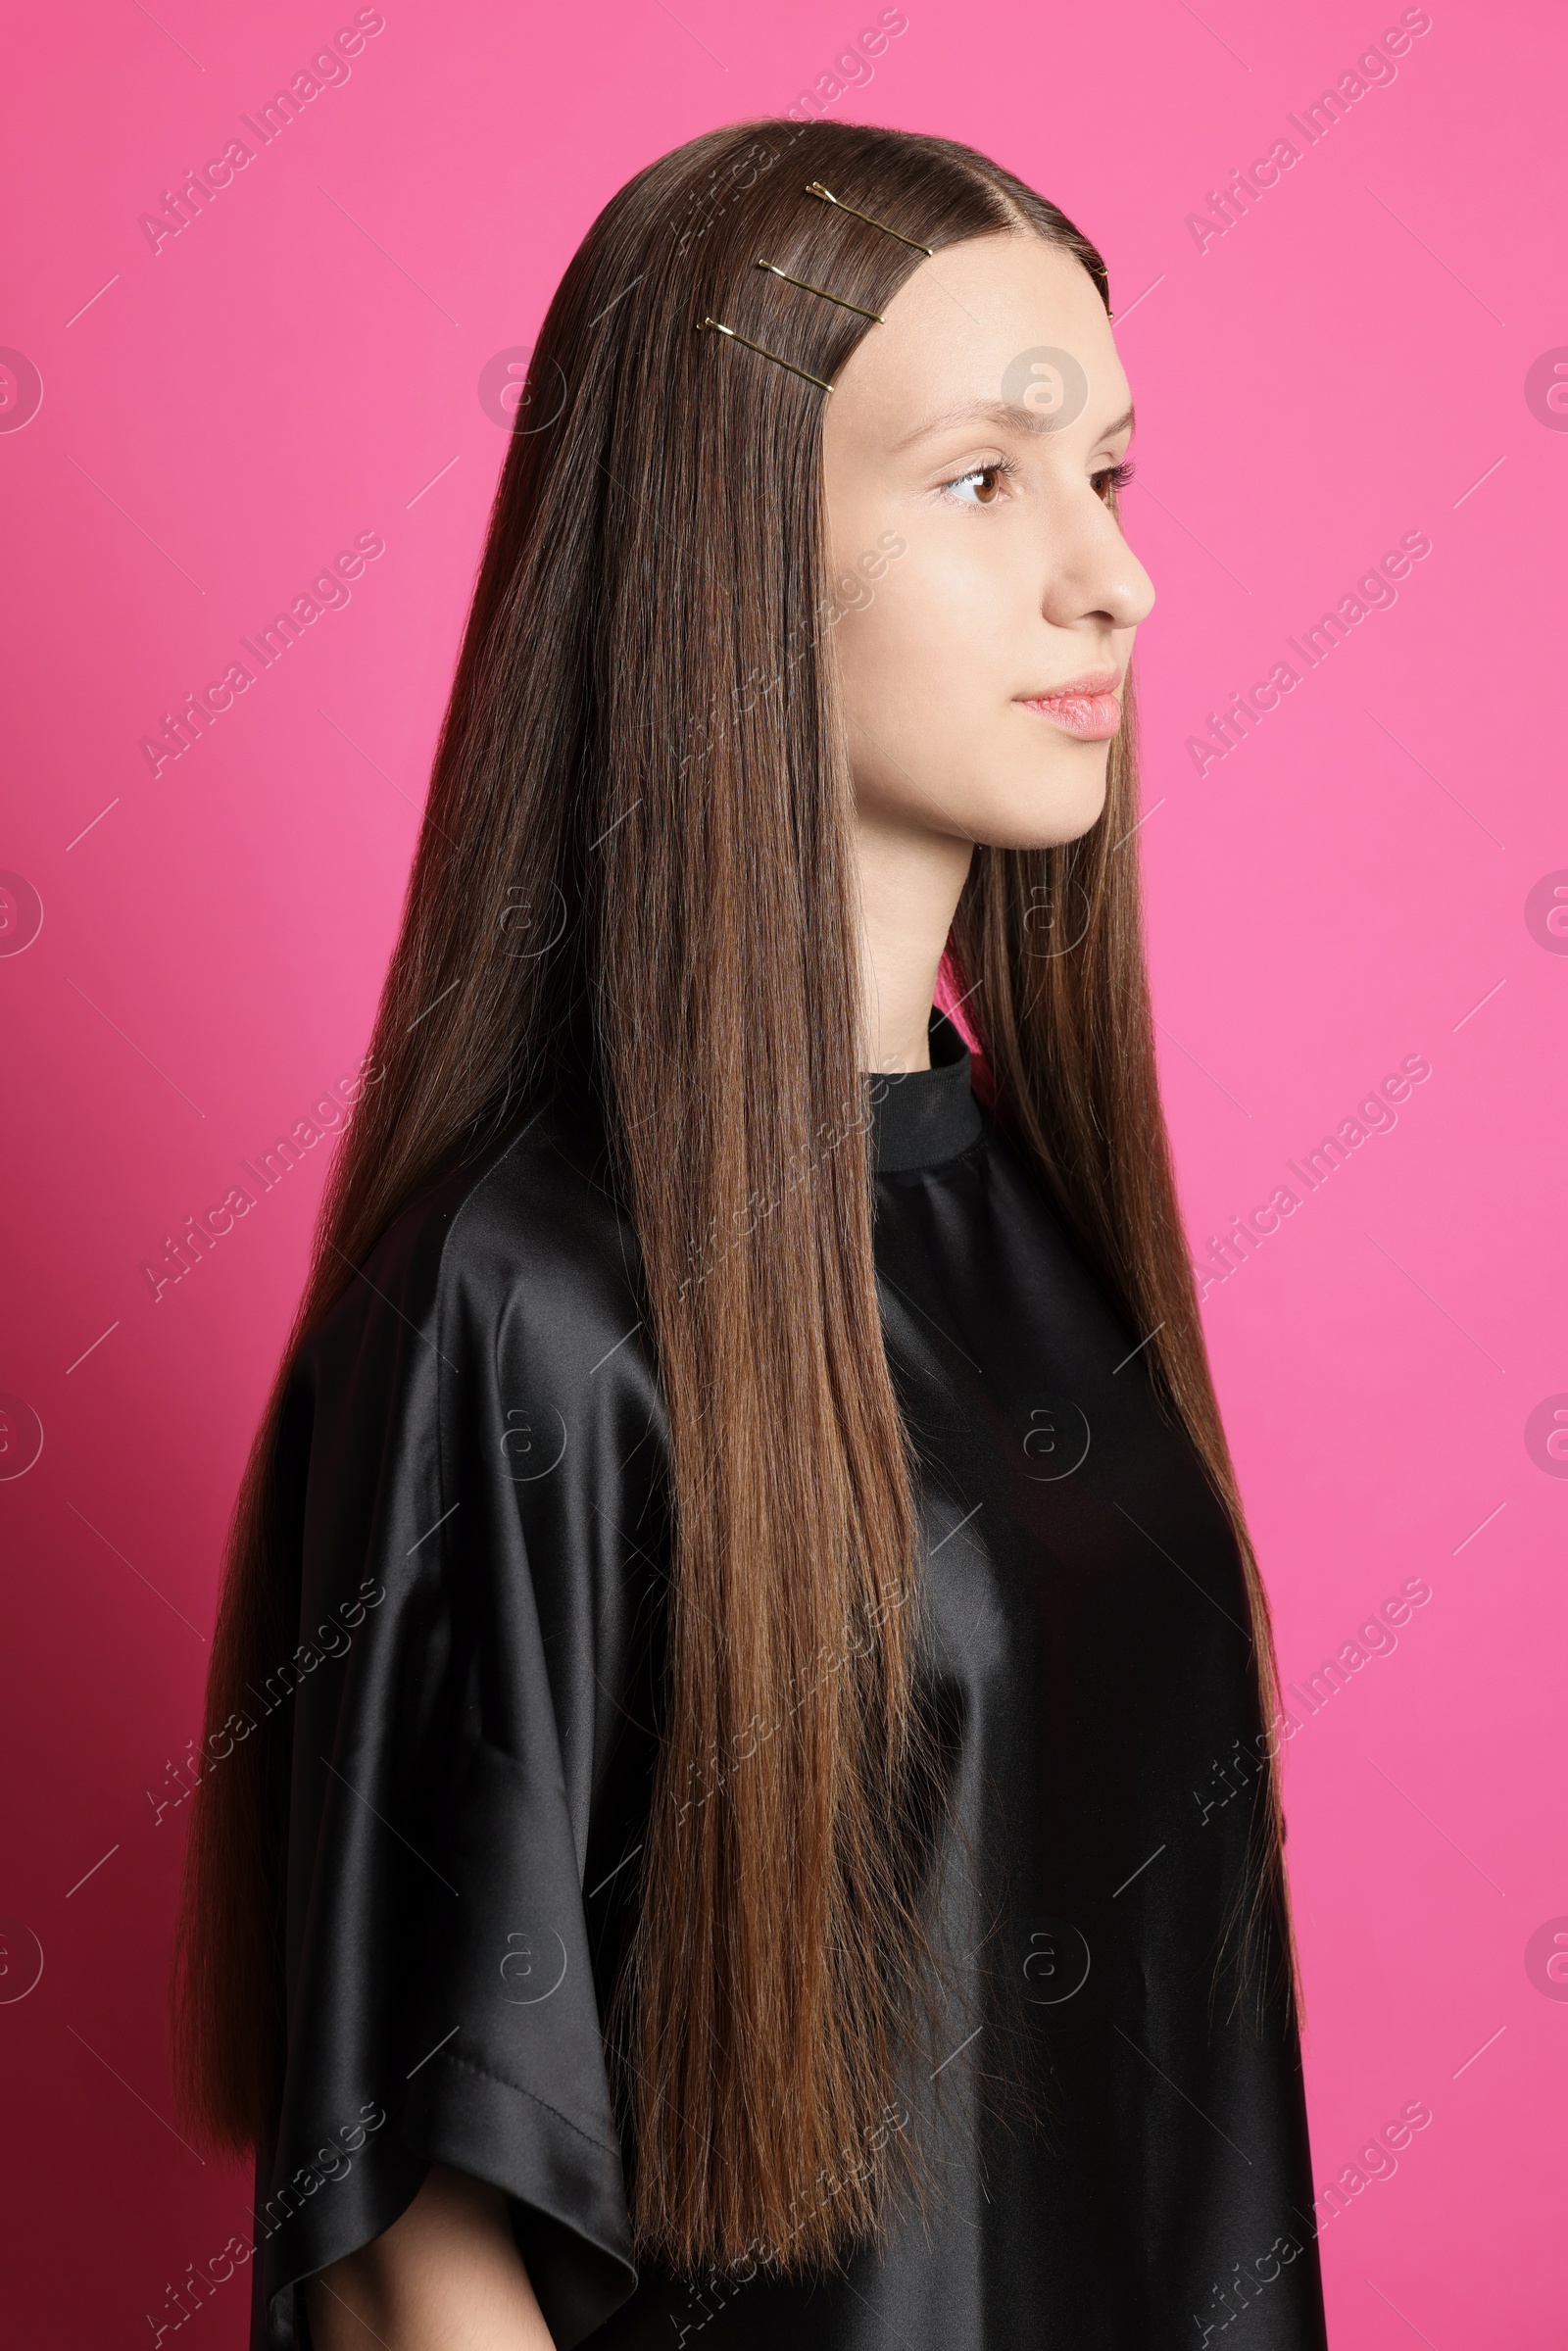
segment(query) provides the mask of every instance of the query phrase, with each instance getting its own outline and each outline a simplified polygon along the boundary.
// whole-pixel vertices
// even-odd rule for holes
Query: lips
[[[1107,740],[1117,734],[1121,721],[1121,705],[1118,693],[1119,673],[1116,669],[1102,669],[1086,673],[1041,695],[1018,698],[1020,706],[1066,732],[1085,740]]]

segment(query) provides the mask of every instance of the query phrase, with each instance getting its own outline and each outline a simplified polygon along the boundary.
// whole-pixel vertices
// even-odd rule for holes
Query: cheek
[[[1044,582],[1038,553],[990,535],[984,519],[923,533],[901,517],[898,526],[909,545],[858,611],[845,612],[832,630],[858,800],[906,814],[915,824],[1018,849],[1077,837],[1097,820],[1104,805],[1106,748],[1075,742],[1011,705],[1014,696],[1061,671],[1063,656],[1043,624]]]
[[[855,611],[845,611],[832,631],[853,754],[858,762],[864,737],[873,738],[925,784],[927,766],[949,762],[954,733],[973,732],[996,672],[994,635],[953,575],[916,569],[913,549]]]
[[[847,669],[875,685],[880,697],[894,695],[931,712],[960,707],[969,711],[1005,692],[1007,641],[1021,633],[1017,591],[994,559],[988,562],[954,533],[945,534],[934,547],[909,533],[908,550],[868,592],[861,609],[846,614],[837,633],[845,649]]]
[[[890,576],[877,584],[868,605],[845,614],[831,631],[857,800],[904,815],[920,827],[950,814],[956,752],[965,737],[975,735],[977,676],[965,629],[955,624],[955,615],[923,591],[921,582]]]

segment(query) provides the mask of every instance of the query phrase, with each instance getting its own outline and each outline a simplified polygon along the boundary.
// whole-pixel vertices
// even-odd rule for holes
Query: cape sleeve
[[[384,1242],[300,1355],[286,1409],[278,1493],[298,1576],[300,1646],[256,1697],[294,1709],[287,1884],[287,2061],[275,2131],[259,2152],[252,2344],[280,2348],[308,2342],[300,2281],[384,2231],[414,2198],[431,2161],[453,2166],[508,2192],[516,2239],[559,2351],[568,2351],[632,2294],[637,2280],[583,1894],[592,1792],[607,1748],[596,1692],[614,1686],[620,1663],[595,1647],[615,1619],[596,1526],[622,1511],[605,1485],[618,1453],[582,1417],[596,1315],[559,1293],[544,1315],[518,1305],[516,1269],[492,1248],[463,1253],[451,1238],[472,1203],[463,1198]]]

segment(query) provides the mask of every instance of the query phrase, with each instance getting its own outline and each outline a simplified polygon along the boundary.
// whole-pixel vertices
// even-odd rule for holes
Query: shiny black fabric
[[[388,2228],[437,2159],[505,2187],[522,2252],[560,2351],[789,2346],[830,2351],[1060,2345],[1073,2351],[1311,2351],[1325,2342],[1298,2034],[1286,2008],[1239,2003],[1222,1929],[1241,1876],[1250,1803],[1235,1745],[1254,1751],[1259,1708],[1241,1568],[1228,1524],[1183,1436],[1155,1411],[1141,1352],[971,1088],[970,1056],[951,1023],[933,1015],[931,1070],[869,1084],[877,1156],[875,1255],[891,1365],[923,1466],[925,1682],[950,1749],[953,1805],[935,1881],[956,1964],[949,2050],[916,2073],[888,2127],[919,2132],[940,2190],[931,2212],[814,2286],[755,2273],[691,2284],[635,2265],[600,2027],[635,1888],[658,1727],[662,1610],[664,1420],[639,1324],[633,1237],[611,1193],[592,1088],[568,1083],[503,1147],[400,1219],[303,1351],[289,1398],[279,1495],[300,1574],[300,1648],[256,1698],[294,1707],[288,1911],[289,2056],[280,2115],[259,2166],[253,2346],[306,2343],[300,2280]]]

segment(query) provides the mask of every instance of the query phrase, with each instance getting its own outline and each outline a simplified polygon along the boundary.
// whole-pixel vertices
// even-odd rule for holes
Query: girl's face
[[[1152,587],[1106,502],[1132,432],[1130,393],[1101,298],[1080,263],[1030,232],[980,237],[946,248],[917,268],[845,365],[825,405],[824,465],[827,533],[839,617],[834,628],[858,814],[863,822],[1008,848],[1039,847],[1079,837],[1099,818],[1135,629],[1153,604]]]

